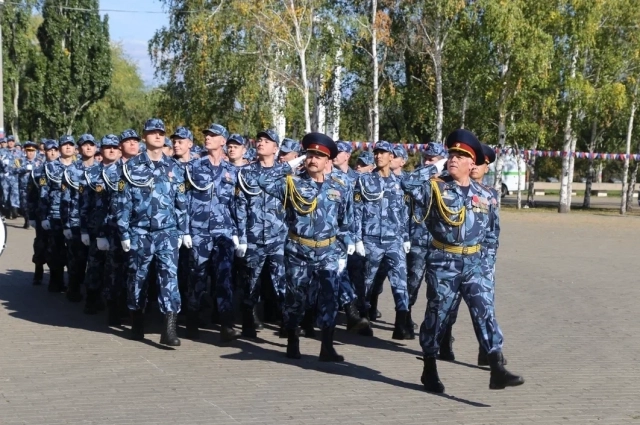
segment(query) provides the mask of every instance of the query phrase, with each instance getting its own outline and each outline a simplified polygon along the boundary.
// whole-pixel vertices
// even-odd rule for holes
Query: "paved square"
[[[259,341],[239,341],[220,347],[216,328],[208,329],[199,343],[184,339],[176,350],[160,348],[158,330],[148,335],[146,343],[128,341],[128,329],[108,329],[104,315],[85,316],[81,304],[70,304],[62,294],[48,294],[46,287],[31,287],[33,230],[21,230],[19,220],[9,221],[9,247],[0,259],[0,424],[369,424],[588,424],[640,424],[640,218],[574,213],[564,216],[553,213],[504,211],[497,274],[497,314],[504,333],[508,368],[525,376],[525,386],[499,391],[488,390],[489,372],[474,366],[477,348],[468,314],[462,313],[454,329],[457,364],[439,362],[439,371],[448,393],[442,397],[423,392],[419,380],[423,364],[415,358],[421,354],[417,340],[401,343],[391,340],[393,309],[388,285],[381,299],[382,321],[377,323],[373,340],[347,334],[342,326],[336,335],[338,352],[346,356],[345,364],[322,364],[317,361],[320,345],[318,340],[301,339],[302,361],[290,361],[284,357],[285,340],[278,339],[273,330],[261,331]],[[425,294],[422,287],[416,312],[424,312]]]

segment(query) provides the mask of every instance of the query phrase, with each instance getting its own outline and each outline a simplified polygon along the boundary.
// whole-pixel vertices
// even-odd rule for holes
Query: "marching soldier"
[[[127,279],[121,278],[127,275],[127,255],[124,251],[118,234],[117,217],[117,199],[119,183],[122,179],[122,165],[139,154],[140,139],[136,131],[132,129],[127,129],[121,133],[118,138],[107,136],[102,140],[103,160],[102,179],[105,184],[105,202],[108,207],[108,212],[99,230],[99,234],[96,240],[96,245],[99,250],[106,251],[105,264],[104,292],[108,310],[108,326],[121,326],[121,319],[119,309],[122,297],[127,305]]]
[[[19,166],[22,155],[21,151],[16,145],[15,137],[11,135],[7,137],[7,146],[2,155],[2,173],[3,203],[4,208],[7,213],[7,217],[11,219],[17,218],[20,205],[19,187],[17,175],[13,171]]]
[[[490,389],[502,389],[523,384],[524,379],[507,371],[504,367],[501,349],[502,343],[502,334],[495,317],[493,293],[493,283],[490,277],[490,265],[482,251],[483,244],[492,244],[497,238],[495,231],[490,224],[491,204],[496,201],[492,194],[469,177],[473,166],[484,164],[484,153],[475,135],[467,130],[456,130],[448,136],[446,142],[449,152],[448,175],[441,178],[431,178],[442,167],[444,159],[435,165],[418,169],[403,180],[403,188],[413,197],[414,201],[429,210],[426,222],[433,239],[428,259],[427,278],[428,286],[425,318],[420,329],[420,342],[424,355],[424,366],[421,380],[427,392],[442,393],[445,388],[439,378],[436,363],[436,358],[443,331],[459,291],[469,308],[478,340],[488,353],[491,370]]]
[[[408,213],[400,183],[401,179],[391,172],[391,161],[394,154],[390,143],[382,140],[375,145],[374,152],[376,168],[372,173],[361,175],[357,181],[354,193],[356,232],[356,253],[366,258],[365,267],[365,296],[361,303],[360,312],[365,313],[369,310],[370,317],[375,314],[376,306],[369,304],[372,298],[374,279],[380,268],[388,272],[396,307],[395,325],[392,339],[411,339],[411,333],[406,326],[408,311],[408,296],[406,280],[406,254],[411,249],[406,227]]]
[[[116,212],[118,233],[123,251],[128,253],[127,281],[128,297],[128,306],[132,316],[132,339],[141,341],[144,337],[144,310],[146,302],[148,268],[155,259],[157,274],[159,308],[164,315],[164,328],[159,343],[171,346],[179,346],[180,342],[176,333],[176,322],[181,303],[177,282],[177,270],[178,250],[187,232],[185,184],[182,168],[172,159],[163,154],[163,148],[165,144],[165,126],[161,119],[148,119],[145,124],[143,133],[147,148],[146,152],[131,159],[122,165],[122,178],[118,184],[117,205]]]
[[[96,145],[94,137],[90,134],[83,134],[78,139],[77,143],[81,159],[74,162],[64,171],[63,186],[64,190],[61,205],[61,216],[63,223],[63,232],[66,239],[69,280],[69,287],[66,295],[68,300],[74,302],[82,301],[81,285],[85,282],[88,251],[91,241],[90,234],[82,232],[80,212],[83,207],[81,204],[83,200],[82,195],[87,186],[86,175],[93,167],[99,167],[94,161]]]
[[[282,167],[260,175],[259,184],[261,188],[284,203],[289,231],[285,249],[286,292],[283,313],[288,340],[286,356],[297,360],[301,358],[297,330],[309,302],[312,307],[317,304],[317,323],[322,332],[322,343],[319,360],[326,362],[342,362],[345,358],[336,352],[333,343],[338,302],[339,277],[338,272],[338,261],[341,255],[337,240],[346,246],[347,253],[355,249],[351,231],[352,211],[352,191],[343,181],[325,174],[325,167],[337,154],[337,146],[332,139],[322,133],[309,133],[301,140],[308,157],[298,157]],[[306,171],[295,177],[294,171],[303,159]]]
[[[241,167],[246,165],[250,162],[244,158],[247,150],[246,146],[246,142],[245,138],[238,134],[232,134],[228,139],[226,145],[227,150],[228,162],[235,167]]]
[[[191,249],[191,272],[189,282],[187,328],[188,338],[199,339],[198,325],[201,302],[206,292],[207,278],[211,276],[212,288],[221,324],[220,338],[222,342],[232,341],[240,335],[233,327],[233,306],[232,265],[235,253],[239,244],[237,224],[235,217],[235,190],[236,180],[235,167],[222,159],[222,149],[229,135],[225,127],[218,124],[213,124],[204,132],[207,155],[186,165],[186,177],[188,185],[187,197],[188,211],[187,217],[189,234],[185,238],[185,246]]]
[[[67,264],[67,248],[65,238],[61,210],[62,198],[66,189],[64,182],[64,171],[74,162],[75,142],[73,137],[69,135],[61,136],[58,143],[48,145],[47,158],[51,156],[50,149],[59,150],[60,154],[56,160],[46,162],[40,182],[39,218],[43,229],[48,233],[47,252],[47,261],[50,271],[50,279],[48,288],[49,292],[63,292],[67,289],[64,280],[64,268]]]
[[[29,218],[28,197],[28,187],[31,180],[31,176],[33,171],[42,165],[42,161],[39,160],[36,155],[37,149],[37,144],[28,140],[25,144],[25,157],[21,159],[16,159],[16,168],[12,171],[17,175],[19,187],[21,213],[24,218],[24,223],[23,228],[27,229],[30,228]]]

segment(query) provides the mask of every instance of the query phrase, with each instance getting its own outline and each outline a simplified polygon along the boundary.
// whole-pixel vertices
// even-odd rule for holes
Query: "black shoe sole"
[[[508,387],[514,387],[523,385],[525,382],[523,378],[518,379],[520,380],[509,381],[511,382],[502,383],[498,384],[490,381],[489,388],[489,389],[494,390],[502,390],[507,388]]]

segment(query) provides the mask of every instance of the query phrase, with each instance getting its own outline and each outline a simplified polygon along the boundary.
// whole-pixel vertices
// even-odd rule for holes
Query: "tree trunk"
[[[496,160],[494,179],[494,187],[500,196],[499,195],[498,204],[499,206],[501,203],[502,185],[502,174],[503,170],[504,162],[502,151],[505,145],[506,137],[506,112],[502,104],[499,111],[499,121],[498,125],[499,137],[498,150]]]
[[[529,170],[528,192],[527,197],[527,205],[531,208],[535,208],[535,192],[536,170],[535,172],[536,155],[532,155],[529,159],[527,166]],[[538,140],[537,138],[532,146],[533,150],[537,149]]]
[[[305,134],[311,132],[310,100],[309,88],[307,75],[306,58],[306,51],[300,51],[299,55],[301,70],[301,74],[303,93],[304,110],[305,126]]]
[[[515,153],[516,163],[517,177],[518,181],[516,195],[516,206],[519,211],[521,209],[522,195],[522,191],[520,175],[520,168],[521,160],[519,147],[517,143],[515,143]]]
[[[330,95],[330,99],[329,104],[330,108],[328,116],[327,129],[327,135],[334,140],[338,140],[340,133],[341,105],[342,98],[341,83],[341,77],[343,69],[342,64],[342,49],[338,49],[336,56],[336,61],[337,65],[335,66]]]
[[[16,142],[19,142],[19,82],[19,78],[16,78],[14,83],[13,104],[13,117],[11,121],[11,125],[12,135],[14,135]]]
[[[570,212],[571,206],[571,187],[570,180],[571,176],[570,169],[572,152],[571,148],[573,143],[573,137],[572,124],[573,112],[572,105],[569,104],[565,123],[563,143],[562,172],[558,213],[566,213]],[[578,51],[576,46],[572,55],[570,69],[570,74],[569,79],[575,79],[577,65]],[[570,98],[567,102],[571,102]]]
[[[466,114],[468,107],[468,101],[470,93],[470,84],[468,80],[465,83],[465,90],[461,108],[461,128],[465,129]]]
[[[436,129],[435,140],[439,142],[443,142],[443,136],[444,106],[442,86],[442,40],[440,16],[436,17],[435,29],[434,44],[432,50],[433,54],[431,55],[434,66],[434,72],[436,80]]]
[[[279,82],[273,72],[269,70],[267,76],[267,85],[270,102],[270,107],[273,127],[281,139],[285,136],[286,130],[286,119],[285,112],[287,93],[287,87]]]
[[[634,119],[637,105],[636,102],[636,98],[638,87],[638,83],[636,83],[634,88],[633,99],[631,106],[626,139],[626,147],[624,164],[623,168],[622,189],[622,196],[620,210],[620,215],[625,215],[627,210],[627,201],[628,197],[627,188],[627,182],[628,178],[631,146]]]
[[[601,183],[603,182],[602,180],[604,164],[601,160],[597,165],[597,169],[596,178],[597,183]]]
[[[379,133],[379,92],[378,69],[379,65],[378,61],[377,44],[377,31],[376,27],[377,23],[376,21],[377,11],[377,0],[372,0],[372,11],[371,30],[372,40],[371,51],[373,63],[373,94],[370,120],[371,134],[371,140],[374,144],[378,141]]]
[[[584,196],[583,204],[583,208],[590,208],[590,204],[591,190],[593,181],[595,174],[594,160],[592,155],[595,150],[597,138],[597,119],[594,119],[592,125],[589,146],[589,151],[590,155],[589,160],[589,166]]]

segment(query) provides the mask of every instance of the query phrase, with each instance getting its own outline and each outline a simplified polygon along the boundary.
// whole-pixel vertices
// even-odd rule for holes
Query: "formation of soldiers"
[[[468,305],[479,344],[478,364],[491,366],[490,388],[497,389],[524,384],[523,378],[507,371],[502,353],[503,338],[494,313],[495,264],[499,233],[498,194],[480,183],[496,154],[467,130],[455,130],[443,144],[429,143],[421,165],[411,173],[403,172],[408,153],[401,147],[380,140],[371,152],[361,152],[354,171],[348,165],[353,151],[350,142],[334,141],[322,133],[309,133],[300,140],[281,139],[272,129],[257,133],[254,150],[245,138],[215,123],[204,131],[204,146],[199,153],[188,128],[180,127],[168,138],[161,119],[148,119],[141,135],[131,129],[96,140],[92,135],[71,136],[24,143],[24,153],[16,149],[13,137],[1,142],[3,211],[7,217],[25,216],[25,227],[34,226],[34,285],[42,285],[45,263],[49,269],[48,290],[65,293],[70,302],[85,301],[84,313],[93,315],[106,308],[108,326],[122,326],[123,309],[130,314],[132,340],[145,338],[144,314],[154,291],[164,322],[160,343],[178,347],[177,316],[182,310],[186,317],[186,337],[198,340],[206,295],[213,297],[222,343],[241,337],[255,338],[263,326],[256,309],[268,285],[281,323],[280,336],[287,339],[286,357],[301,359],[299,337],[315,335],[315,327],[321,329],[320,361],[341,362],[345,358],[336,352],[333,342],[338,311],[345,311],[347,330],[372,338],[372,322],[381,317],[377,305],[385,279],[389,279],[396,312],[392,339],[414,340],[416,327],[411,314],[423,279],[426,283],[428,304],[418,337],[424,354],[423,385],[428,392],[444,393],[435,360],[454,360],[452,329],[461,299]],[[241,331],[235,329],[234,296],[237,291],[242,302]]]

